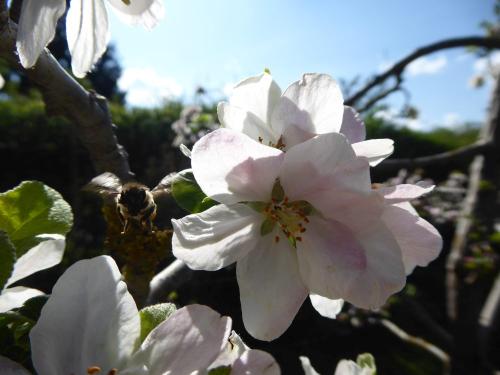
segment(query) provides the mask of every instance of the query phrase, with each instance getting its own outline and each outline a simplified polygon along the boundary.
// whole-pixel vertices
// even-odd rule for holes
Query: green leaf
[[[230,375],[231,373],[231,367],[229,366],[222,366],[218,367],[209,371],[208,375]]]
[[[165,320],[176,311],[175,305],[171,303],[163,303],[146,307],[140,310],[139,314],[141,322],[141,328],[140,341],[142,342],[151,331],[157,326]]]
[[[191,169],[186,169],[186,170],[179,172],[172,182],[172,195],[180,207],[191,213],[197,213],[202,212],[213,206],[217,205],[218,203],[204,194],[195,179]]]
[[[284,199],[285,195],[284,190],[281,184],[279,179],[276,179],[276,180],[273,186],[271,196],[274,202],[280,202]]]
[[[362,368],[366,368],[372,370],[371,375],[376,375],[376,369],[375,360],[372,354],[368,353],[362,353],[357,356],[357,360],[356,361],[358,365]]]
[[[262,223],[260,229],[260,234],[263,236],[267,235],[267,234],[272,232],[276,225],[276,221],[273,220],[269,218],[266,218]]]
[[[39,243],[39,240],[35,237],[40,234],[53,233],[64,235],[70,230],[73,223],[73,214],[69,205],[58,192],[38,181],[25,181],[15,188],[9,191],[0,194],[0,228],[7,232],[16,250],[17,257],[21,256],[31,248]]]
[[[44,295],[36,296],[31,298],[24,302],[23,306],[18,309],[17,312],[27,318],[33,321],[37,321],[40,316],[41,310],[47,301],[50,296]]]
[[[16,259],[15,248],[8,236],[6,232],[0,230],[0,291],[3,289],[8,280],[12,273]]]

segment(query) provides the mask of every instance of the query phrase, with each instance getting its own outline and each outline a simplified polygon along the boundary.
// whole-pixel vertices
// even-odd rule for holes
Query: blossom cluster
[[[336,81],[326,74],[306,74],[287,88],[283,93],[270,74],[266,73],[245,80],[236,86],[228,102],[219,104],[218,113],[222,128],[203,137],[193,146],[191,157],[193,174],[204,193],[221,204],[174,221],[173,254],[193,269],[214,271],[236,262],[236,267],[244,324],[250,334],[261,340],[273,340],[286,331],[307,296],[319,314],[333,318],[340,310],[344,300],[361,308],[376,309],[382,306],[390,296],[403,288],[407,275],[417,266],[424,266],[437,257],[442,245],[441,236],[432,225],[418,215],[409,202],[431,191],[433,186],[406,184],[376,188],[371,185],[370,170],[393,152],[393,141],[386,139],[365,140],[365,126],[354,109],[344,106],[341,91]]]

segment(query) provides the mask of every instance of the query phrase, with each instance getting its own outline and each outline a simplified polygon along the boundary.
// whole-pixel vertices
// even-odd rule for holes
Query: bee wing
[[[153,195],[154,198],[156,198],[163,195],[169,195],[171,192],[171,185],[173,181],[177,175],[177,172],[172,172],[163,178],[157,186],[151,191]]]
[[[84,186],[83,190],[99,194],[104,198],[111,198],[121,193],[122,189],[122,182],[114,173],[106,172],[93,178],[88,184]]]

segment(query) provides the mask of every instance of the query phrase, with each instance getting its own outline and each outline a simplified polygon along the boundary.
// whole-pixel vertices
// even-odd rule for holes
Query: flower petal
[[[58,234],[47,234],[37,236],[45,240],[43,241],[18,258],[14,266],[14,269],[6,285],[7,286],[32,274],[44,269],[49,268],[60,263],[61,262],[65,247],[65,237]]]
[[[43,292],[36,289],[28,288],[19,286],[15,287],[4,289],[0,295],[0,313],[8,311],[12,309],[21,307],[24,303],[26,301],[31,298],[45,294]]]
[[[355,191],[367,192],[371,191],[371,185],[368,162],[363,158],[356,158],[353,150],[344,135],[336,133],[331,133],[315,137],[293,147],[286,152],[280,175],[280,181],[287,195],[291,200],[302,199],[313,196],[325,191],[329,194],[332,189],[351,189]]]
[[[205,194],[222,203],[229,204],[245,201],[266,201],[270,199],[272,189],[284,156],[283,152],[277,149],[262,145],[243,134],[229,129],[218,129],[201,138],[192,148],[192,167],[195,178]]]
[[[279,138],[273,134],[271,129],[267,124],[263,122],[252,113],[228,103],[223,102],[218,105],[217,110],[220,123],[226,128],[234,130],[245,134],[257,141],[261,141],[263,145],[276,144]]]
[[[72,70],[74,75],[79,78],[83,78],[86,74],[100,58],[106,50],[109,39],[108,21],[107,12],[104,4],[104,0],[72,0],[66,19],[66,29],[68,45],[72,59]]]
[[[2,356],[0,356],[0,373],[3,375],[30,375],[30,372],[29,372],[23,367],[19,364],[13,361],[6,357]]]
[[[266,73],[259,74],[261,75],[248,78],[242,81],[235,86],[231,94],[229,101],[230,105],[242,108],[246,111],[251,113],[257,117],[263,124],[270,124],[271,120],[271,114],[274,108],[280,100],[281,90],[270,74]]]
[[[405,276],[401,251],[391,232],[386,228],[382,221],[372,224],[361,233],[355,233],[341,223],[312,216],[306,230],[303,234],[303,241],[298,248],[299,265],[302,278],[312,293],[318,294],[328,298],[335,299],[341,298],[359,307],[366,308],[377,308],[384,304],[388,297],[402,288],[405,282]]]
[[[270,354],[260,350],[248,350],[241,355],[234,363],[231,370],[231,375],[280,375],[281,373],[279,366],[275,360]]]
[[[271,124],[275,133],[284,135],[284,141],[287,147],[291,147],[306,140],[311,137],[318,134],[323,134],[340,131],[344,111],[343,100],[340,88],[336,81],[329,76],[324,74],[304,74],[300,81],[295,82],[286,89],[272,114]]]
[[[310,300],[312,304],[316,311],[320,313],[324,317],[332,319],[335,319],[337,315],[341,310],[343,306],[344,302],[342,299],[331,299],[315,294],[310,294]]]
[[[300,356],[299,358],[301,362],[302,367],[305,375],[319,375],[312,366],[310,362],[309,358],[308,358],[304,356]]]
[[[367,158],[371,166],[375,166],[377,165],[392,154],[394,150],[394,141],[387,139],[374,139],[351,144],[357,156],[362,156]]]
[[[85,374],[88,367],[99,366],[105,373],[113,368],[124,368],[124,363],[131,355],[140,332],[140,324],[138,311],[132,296],[128,293],[126,285],[121,279],[121,275],[113,259],[107,256],[100,256],[92,259],[80,261],[68,268],[55,284],[51,296],[42,309],[40,318],[30,333],[33,363],[39,374]]]
[[[360,116],[353,108],[348,106],[344,106],[344,112],[342,120],[342,124],[339,132],[345,135],[351,144],[359,142],[364,141],[366,137],[366,130],[365,125]]]
[[[249,347],[245,344],[237,333],[233,330],[230,335],[224,349],[218,356],[214,362],[210,366],[210,370],[221,366],[229,366],[233,364],[244,352],[249,350]]]
[[[146,364],[150,375],[161,375],[165,373],[180,375],[188,375],[195,371],[207,369],[223,350],[227,343],[231,330],[231,318],[223,317],[209,307],[200,305],[189,305],[178,310],[165,321],[156,327],[146,338],[132,360],[131,364],[140,363]]]
[[[383,196],[387,203],[391,204],[405,202],[421,197],[421,196],[430,192],[434,189],[435,185],[429,186],[422,186],[410,184],[398,184],[400,185],[383,187],[377,190],[376,191]]]
[[[260,235],[260,227],[261,215],[252,209],[242,204],[228,205],[218,205],[198,214],[189,215],[179,220],[172,220],[174,232],[172,240],[172,248],[174,256],[183,261],[192,269],[213,271],[225,267],[242,258],[255,246]]]
[[[403,261],[405,268],[406,274],[410,274],[416,266],[426,266],[439,255],[443,244],[442,238],[438,231],[428,222],[420,217],[409,203],[405,202],[400,204],[388,205],[381,218],[395,237],[402,251]]]
[[[270,341],[284,333],[291,323],[308,294],[306,289],[300,278],[295,251],[282,236],[279,242],[275,242],[273,233],[262,237],[255,250],[251,251],[248,255],[237,263],[237,277],[239,286],[242,311],[244,325],[249,333],[254,337],[261,340]]]
[[[117,16],[124,22],[130,25],[141,25],[150,31],[164,16],[164,9],[163,0],[134,0],[127,4],[122,0],[108,0],[116,12]]]
[[[23,0],[22,7],[18,27],[16,46],[22,66],[26,68],[32,67],[36,62],[40,54],[50,41],[54,38],[58,19],[64,14],[66,7],[66,0],[47,0],[43,1],[37,0]]]
[[[373,373],[372,369],[366,368],[361,368],[358,364],[353,361],[349,360],[341,360],[338,364],[334,375],[372,375]]]

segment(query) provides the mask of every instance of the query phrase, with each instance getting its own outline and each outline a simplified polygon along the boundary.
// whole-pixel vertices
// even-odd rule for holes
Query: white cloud
[[[404,117],[401,117],[394,109],[390,108],[389,109],[381,110],[375,113],[374,117],[387,121],[397,126],[401,127],[405,127],[409,128],[413,130],[418,130],[420,131],[428,129],[428,124],[417,118],[416,119]]]
[[[231,82],[230,83],[226,83],[223,87],[223,93],[226,98],[229,98],[233,91],[236,84]]]
[[[153,107],[161,105],[166,101],[180,97],[183,91],[181,86],[172,78],[160,74],[152,68],[126,68],[118,82],[119,88],[127,93],[126,100],[128,105],[143,107]]]
[[[412,76],[437,74],[445,68],[448,62],[445,56],[442,55],[435,58],[426,57],[422,57],[418,59],[411,63],[408,67],[408,73]]]
[[[461,124],[462,120],[461,116],[457,113],[453,112],[448,113],[444,114],[442,121],[442,125],[448,128],[453,128],[460,124]]]

